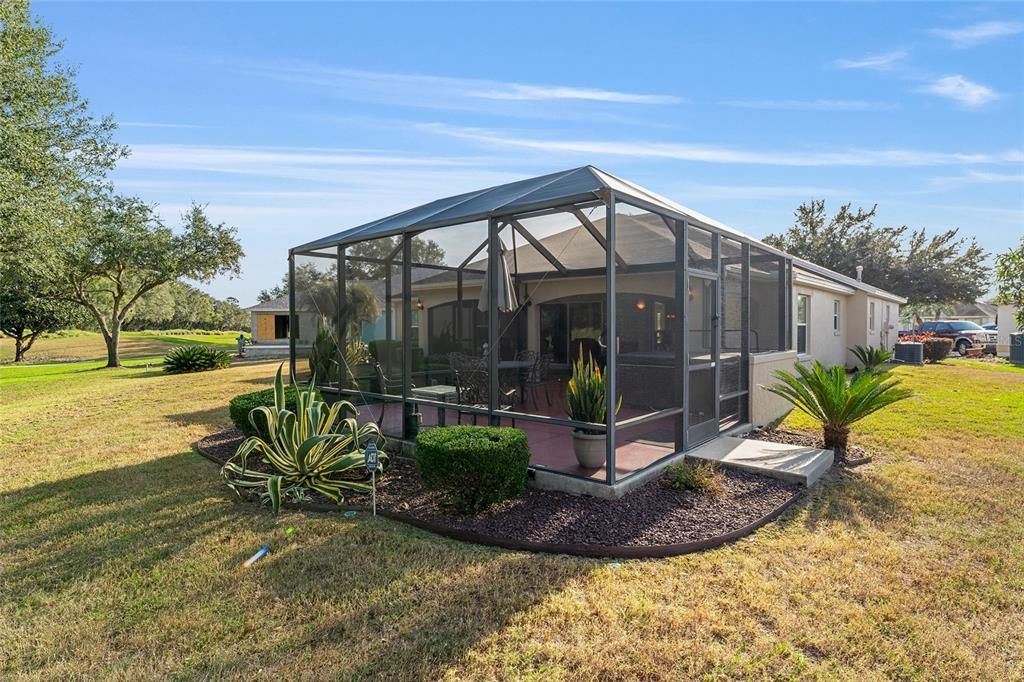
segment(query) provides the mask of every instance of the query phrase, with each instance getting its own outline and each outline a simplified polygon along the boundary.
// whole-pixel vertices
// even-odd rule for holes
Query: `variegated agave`
[[[303,499],[313,490],[340,504],[344,501],[343,491],[369,492],[370,484],[365,481],[364,455],[361,448],[371,441],[383,446],[383,438],[377,424],[369,423],[359,426],[355,418],[356,410],[350,402],[340,400],[329,406],[321,400],[312,380],[307,388],[301,390],[292,376],[291,384],[297,395],[294,412],[285,408],[285,390],[280,366],[274,384],[275,407],[257,407],[250,412],[249,419],[266,437],[256,436],[248,437],[222,468],[221,473],[227,484],[240,495],[244,491],[257,492],[264,501],[269,501],[275,514],[279,511],[282,499]],[[276,473],[256,471],[249,467],[250,457],[256,455]],[[382,451],[379,456],[379,472],[383,472],[389,458]]]

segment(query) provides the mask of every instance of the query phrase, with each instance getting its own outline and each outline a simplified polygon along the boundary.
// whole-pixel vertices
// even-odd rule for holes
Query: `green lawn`
[[[159,331],[141,331],[137,332],[123,332],[120,344],[121,361],[158,358],[177,345],[196,343],[232,350],[237,348],[236,338],[240,332],[235,331],[173,334]],[[37,338],[26,357],[25,363],[39,363],[97,361],[106,360],[106,349],[102,336],[97,332],[75,331]],[[14,344],[12,339],[0,336],[0,363],[12,363],[14,356]]]
[[[189,443],[227,425],[226,399],[269,382],[276,362],[241,364],[224,371],[170,377],[152,366],[109,370],[67,366],[14,376],[10,367],[0,368],[0,460],[6,465],[0,495],[0,678],[173,678],[508,679],[706,679],[767,678],[1004,680],[1024,677],[1024,503],[1024,370],[958,362],[896,370],[920,395],[862,423],[852,436],[878,454],[873,463],[827,482],[778,521],[731,547],[667,560],[621,563],[523,554],[453,543],[384,519],[289,513],[279,519],[233,499],[209,463],[190,452]],[[246,571],[239,564],[264,542],[272,545],[270,556]],[[786,426],[806,426],[795,416]]]

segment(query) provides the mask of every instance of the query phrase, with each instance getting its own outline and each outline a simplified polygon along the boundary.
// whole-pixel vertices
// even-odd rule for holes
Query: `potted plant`
[[[607,405],[607,386],[606,379],[590,354],[584,359],[584,352],[581,347],[579,357],[574,361],[572,378],[568,382],[566,394],[566,411],[571,420],[599,424],[606,423]],[[586,468],[599,468],[605,464],[607,435],[602,431],[577,428],[572,431],[574,451],[580,466]],[[616,413],[621,402],[621,396],[616,406]]]

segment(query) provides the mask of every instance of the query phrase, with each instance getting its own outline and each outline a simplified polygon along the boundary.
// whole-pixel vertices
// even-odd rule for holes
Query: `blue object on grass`
[[[346,517],[351,518],[356,516],[358,512],[352,510],[348,511],[347,511],[342,514]]]
[[[260,548],[257,552],[244,562],[243,567],[249,567],[258,560],[268,554],[270,549],[268,545],[265,545],[260,547]]]

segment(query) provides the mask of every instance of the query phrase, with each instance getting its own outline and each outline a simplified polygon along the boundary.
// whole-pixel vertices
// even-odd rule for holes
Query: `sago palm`
[[[900,387],[900,380],[893,378],[892,373],[863,372],[857,373],[848,380],[844,367],[838,365],[827,369],[816,360],[810,368],[800,363],[796,365],[796,375],[779,369],[774,374],[780,382],[763,388],[782,397],[819,422],[823,429],[825,448],[834,450],[837,455],[844,455],[847,449],[850,426],[865,417],[889,405],[912,396],[912,391]]]
[[[884,365],[891,360],[894,352],[870,346],[855,345],[849,350],[861,364],[861,371],[868,372],[874,372],[881,371]]]

